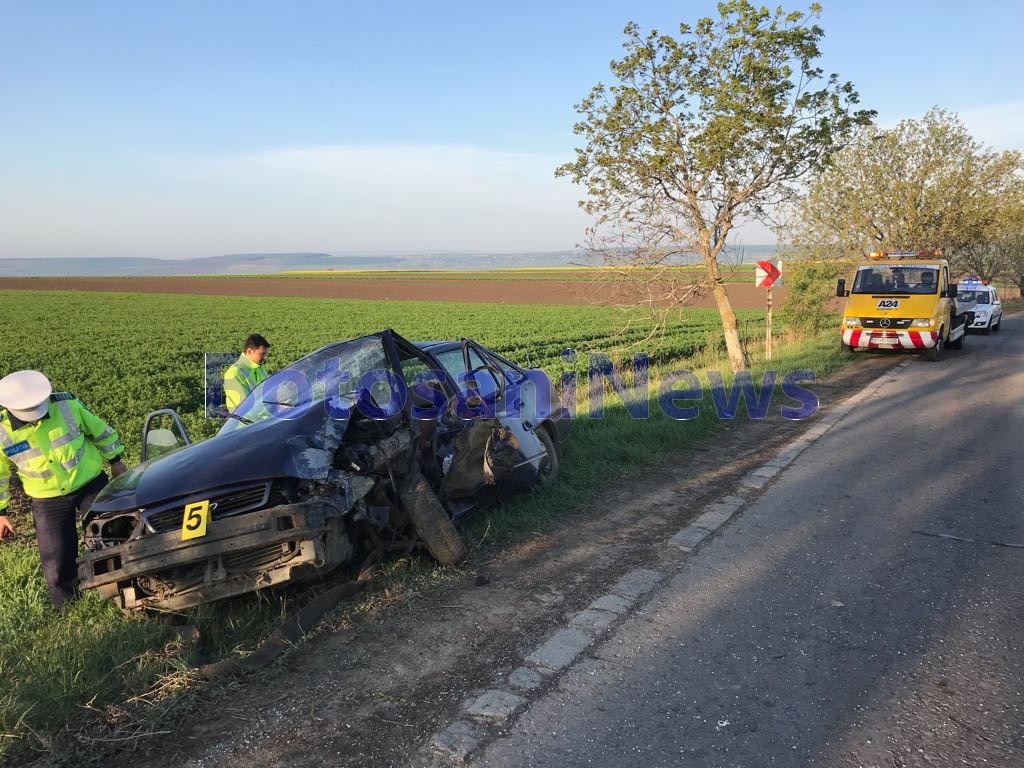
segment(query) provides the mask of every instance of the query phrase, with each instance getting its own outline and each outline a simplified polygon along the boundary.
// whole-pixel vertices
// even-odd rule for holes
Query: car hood
[[[112,481],[97,497],[90,510],[90,516],[143,508],[178,497],[194,494],[211,488],[277,477],[295,477],[314,480],[327,478],[335,454],[348,425],[348,418],[327,418],[320,409],[312,408],[304,416],[294,419],[269,419],[228,432],[223,432],[207,440],[182,447],[139,465]]]

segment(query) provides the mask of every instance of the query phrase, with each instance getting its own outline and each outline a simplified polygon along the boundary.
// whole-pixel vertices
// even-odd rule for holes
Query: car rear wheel
[[[557,477],[560,467],[560,459],[558,446],[550,431],[546,428],[542,426],[536,432],[537,436],[543,444],[547,454],[538,474],[541,484],[547,484],[553,482]]]
[[[453,565],[464,560],[468,553],[468,548],[452,522],[440,500],[422,473],[418,471],[400,480],[399,495],[404,509],[412,521],[413,526],[434,558],[442,565]]]

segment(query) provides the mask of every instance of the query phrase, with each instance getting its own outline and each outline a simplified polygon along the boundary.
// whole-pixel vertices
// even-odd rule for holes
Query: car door
[[[943,265],[940,272],[939,283],[939,292],[941,311],[941,315],[943,318],[943,323],[946,329],[947,339],[951,328],[955,302],[947,297],[949,282],[948,267]]]
[[[429,459],[425,454],[420,456],[420,466],[426,476],[437,485],[444,474],[446,457],[451,457],[453,442],[458,434],[471,426],[473,421],[458,418],[454,407],[457,402],[458,390],[457,380],[432,356],[392,331],[385,333],[385,342],[393,369],[405,384],[406,400],[404,407],[412,428],[425,452],[430,451]]]
[[[525,385],[524,376],[485,348],[471,339],[462,339],[462,369],[465,373],[467,384],[476,383],[478,393],[498,421],[513,432],[519,442],[523,457],[520,467],[528,466],[538,479],[548,452],[546,445],[535,433],[540,420],[537,416],[536,387]]]
[[[994,288],[990,288],[990,300],[992,304],[992,311],[991,315],[992,319],[991,324],[995,325],[1000,323],[1002,312],[1001,301],[998,294],[998,290]]]
[[[389,332],[388,340],[389,354],[394,358],[392,363],[395,371],[404,381],[407,391],[407,409],[411,418],[415,421],[429,421],[442,418],[457,391],[456,381],[428,354],[395,333]]]

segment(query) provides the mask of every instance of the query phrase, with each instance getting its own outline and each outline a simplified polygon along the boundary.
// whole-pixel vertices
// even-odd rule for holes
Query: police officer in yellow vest
[[[72,393],[54,392],[47,377],[38,371],[25,370],[6,375],[0,382],[0,539],[14,534],[13,524],[5,514],[10,498],[9,482],[12,464],[18,474],[25,492],[31,498],[38,545],[50,598],[59,611],[74,596],[77,584],[76,562],[78,546],[76,514],[84,513],[108,481],[102,467],[103,460],[109,462],[114,477],[127,470],[121,459],[124,449],[115,430],[91,412]]]
[[[242,354],[225,372],[223,385],[226,409],[230,413],[234,412],[249,393],[259,384],[268,378],[267,370],[262,365],[266,358],[270,344],[264,337],[258,334],[252,334],[245,341]]]

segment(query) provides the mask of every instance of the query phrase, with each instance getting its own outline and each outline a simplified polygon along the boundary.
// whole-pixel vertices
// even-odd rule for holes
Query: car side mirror
[[[846,279],[840,279],[837,281],[836,294],[837,297],[844,297],[848,296],[848,292],[846,289]]]
[[[951,299],[956,299],[958,295],[958,284],[950,284],[947,289],[946,296]]]
[[[146,436],[144,460],[158,456],[180,447],[180,443],[177,435],[173,430],[164,428],[158,428],[148,431]]]
[[[143,463],[150,458],[166,453],[182,445],[190,445],[191,441],[187,431],[178,414],[172,409],[161,409],[147,414],[143,424],[142,445],[140,458]],[[161,426],[169,423],[171,426]]]

